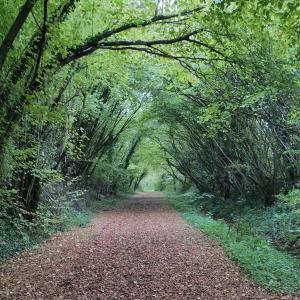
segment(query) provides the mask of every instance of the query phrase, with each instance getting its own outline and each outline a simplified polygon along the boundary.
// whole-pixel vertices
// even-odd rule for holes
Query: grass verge
[[[133,197],[134,193],[121,193],[121,192],[116,195],[111,196],[103,200],[96,200],[96,198],[95,197],[91,197],[89,201],[87,201],[87,210],[94,215],[100,213],[100,212],[110,210],[119,205],[124,201],[130,200]]]
[[[181,213],[183,218],[191,225],[219,243],[225,250],[230,257],[256,282],[265,288],[274,292],[281,293],[289,293],[298,294],[300,290],[300,274],[299,261],[295,258],[288,254],[280,251],[276,249],[263,237],[256,235],[240,232],[234,229],[230,230],[227,224],[221,220],[215,220],[208,216],[197,213],[185,200],[183,196],[172,194],[165,195],[175,209]]]

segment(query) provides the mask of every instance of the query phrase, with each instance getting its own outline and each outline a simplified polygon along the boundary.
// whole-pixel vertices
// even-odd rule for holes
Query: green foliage
[[[241,216],[243,223],[248,224],[253,228],[253,231],[266,236],[278,247],[299,255],[300,243],[300,217],[299,210],[294,210],[287,206],[282,206],[280,205],[275,207],[258,210],[252,210],[248,213]]]
[[[110,163],[104,161],[98,164],[91,178],[91,184],[96,191],[98,189],[103,195],[115,193],[120,190],[124,190],[128,189],[128,173],[124,170]]]
[[[0,222],[0,261],[7,259],[8,257],[16,254],[28,248],[34,247],[38,247],[39,243],[46,239],[52,234],[59,231],[68,231],[78,227],[83,227],[87,225],[91,222],[92,215],[111,209],[119,205],[121,205],[124,200],[130,200],[133,194],[131,193],[120,193],[116,195],[108,197],[103,200],[96,199],[95,192],[91,191],[86,200],[86,210],[79,211],[69,205],[65,198],[61,199],[55,199],[49,202],[42,203],[35,214],[35,218],[32,220],[27,219],[26,210],[19,210],[19,212],[25,213],[24,217],[18,214],[14,220],[9,214],[5,215],[2,214]],[[80,191],[72,192],[73,196],[78,198],[80,201]]]
[[[18,215],[12,218],[11,214],[2,215],[0,223],[0,260],[1,260],[20,252],[25,249],[36,246],[41,242],[52,234],[58,231],[65,231],[70,230],[76,227],[86,226],[90,221],[90,215],[86,212],[78,211],[71,207],[65,202],[54,201],[54,202],[47,203],[40,205],[32,221],[24,209],[18,209]],[[17,207],[14,207],[14,211],[16,212]],[[12,207],[9,208],[11,211]]]
[[[63,230],[89,221],[86,213],[78,213],[69,208],[71,201],[81,198],[80,191],[90,189],[96,199],[122,191],[132,191],[138,188],[185,191],[192,187],[198,191],[198,195],[191,191],[185,194],[189,206],[208,213],[213,217],[233,221],[242,231],[266,235],[281,247],[299,249],[299,191],[295,189],[300,183],[299,53],[299,0],[267,1],[263,0],[247,1],[161,1],[164,5],[157,8],[153,0],[135,1],[130,0],[104,1],[83,0],[69,1],[48,1],[48,15],[44,17],[43,2],[37,0],[9,50],[6,61],[0,68],[0,210],[3,253],[10,253],[33,243],[35,238],[49,235],[59,227]],[[0,0],[0,47],[24,1],[17,0],[13,2]],[[48,189],[54,190],[62,182],[71,189],[63,195],[54,192],[50,200],[43,196]],[[267,285],[276,288],[279,280],[272,280],[261,273],[255,275]],[[221,234],[225,230],[218,222],[210,221],[208,226]],[[249,237],[250,245],[245,241],[235,245],[235,249],[251,248],[255,241]],[[271,254],[269,268],[278,269],[276,252]],[[95,200],[90,206],[94,210],[112,202]],[[257,241],[260,246],[264,260],[268,248],[263,241]],[[180,203],[178,209],[187,210],[186,204]],[[46,25],[45,37],[40,31]],[[278,276],[284,277],[282,271],[278,270]],[[239,261],[248,261],[246,256]]]
[[[299,262],[291,256],[277,250],[264,238],[258,235],[251,234],[246,230],[237,230],[229,227],[223,220],[215,220],[206,215],[201,215],[192,210],[191,205],[187,204],[187,199],[183,196],[169,195],[168,197],[175,208],[181,212],[184,219],[190,224],[212,238],[218,241],[229,255],[244,269],[251,278],[268,289],[278,292],[298,292],[300,288]]]
[[[245,70],[241,72],[233,68],[219,65],[222,71],[214,71],[214,75],[206,80],[192,85],[185,84],[177,86],[173,94],[172,100],[166,99],[164,94],[153,103],[153,109],[154,117],[160,121],[162,134],[157,138],[170,164],[187,178],[202,192],[211,192],[219,197],[228,198],[235,198],[242,197],[250,202],[255,199],[267,206],[274,203],[276,194],[293,188],[299,179],[299,127],[294,123],[289,122],[298,96],[298,77],[293,75],[297,73],[287,59],[285,64],[278,61],[278,54],[276,50],[267,53],[263,46],[259,49],[251,49],[245,55],[250,61],[249,53],[256,53],[258,60],[245,62]],[[259,41],[264,45],[265,41]]]
[[[277,196],[278,200],[281,202],[286,204],[292,208],[297,209],[299,209],[300,207],[300,189],[294,189],[285,194],[281,194]]]

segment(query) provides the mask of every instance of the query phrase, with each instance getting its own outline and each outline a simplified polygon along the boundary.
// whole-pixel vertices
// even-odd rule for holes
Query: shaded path
[[[25,252],[4,265],[0,266],[0,299],[6,299],[148,299],[206,299],[281,299],[265,292],[250,282],[241,272],[223,253],[221,249],[196,231],[190,228],[178,214],[166,202],[161,199],[159,194],[149,193],[140,193],[131,201],[125,201],[121,207],[104,213],[97,218],[92,226],[63,234],[59,234],[46,241],[38,250]]]

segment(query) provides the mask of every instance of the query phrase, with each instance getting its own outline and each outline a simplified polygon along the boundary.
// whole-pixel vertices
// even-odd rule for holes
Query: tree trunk
[[[19,13],[14,22],[10,28],[3,41],[0,47],[0,72],[4,64],[8,53],[10,49],[20,30],[24,24],[27,18],[33,7],[37,1],[38,0],[27,0],[20,10]]]
[[[31,214],[35,212],[37,208],[40,201],[40,194],[41,188],[40,183],[40,179],[33,174],[29,169],[28,171],[26,171],[23,177],[21,191],[21,198],[28,212]],[[29,218],[32,218],[32,215],[30,215]]]

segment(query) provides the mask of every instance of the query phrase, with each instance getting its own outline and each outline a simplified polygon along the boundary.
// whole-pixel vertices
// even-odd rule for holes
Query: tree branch
[[[76,47],[68,49],[69,55],[65,58],[60,58],[59,60],[60,64],[64,65],[67,64],[73,60],[92,53],[97,49],[100,42],[107,39],[112,36],[130,29],[137,28],[145,27],[162,21],[168,20],[179,17],[191,15],[199,12],[203,10],[204,6],[202,6],[195,9],[183,11],[183,12],[165,16],[163,15],[155,16],[149,20],[145,20],[141,22],[135,22],[129,23],[113,29],[109,29],[102,32],[94,36],[87,39],[83,44]]]
[[[150,47],[156,45],[166,45],[178,43],[184,41],[189,41],[189,38],[199,33],[201,30],[196,30],[187,34],[170,39],[155,40],[151,41],[139,40],[127,41],[129,40],[106,41],[100,42],[87,48],[83,50],[78,52],[74,52],[65,58],[60,59],[59,62],[61,65],[65,65],[75,60],[90,54],[94,52],[98,49],[108,49],[114,47],[116,51],[116,47],[133,46],[145,46]]]
[[[19,13],[14,22],[10,28],[3,41],[0,47],[0,70],[1,70],[5,62],[8,53],[12,45],[20,30],[24,24],[27,19],[27,18],[33,7],[37,1],[38,0],[27,0],[20,10]]]

